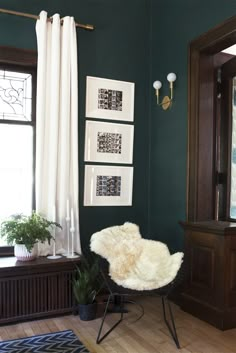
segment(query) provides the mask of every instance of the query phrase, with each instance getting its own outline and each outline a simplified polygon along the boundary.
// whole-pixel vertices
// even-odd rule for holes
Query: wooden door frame
[[[188,69],[188,151],[187,174],[187,221],[198,221],[214,219],[214,196],[213,184],[215,176],[215,116],[214,93],[215,86],[214,81],[214,55],[224,49],[236,43],[236,16],[234,16],[192,41],[189,46]]]

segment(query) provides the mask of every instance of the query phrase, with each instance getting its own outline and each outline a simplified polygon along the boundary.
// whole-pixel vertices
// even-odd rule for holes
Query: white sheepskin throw
[[[109,263],[109,274],[113,281],[126,288],[137,290],[150,290],[159,288],[164,286],[171,282],[175,277],[181,265],[184,253],[180,252],[170,255],[168,248],[164,243],[158,241],[143,239],[140,234],[139,227],[135,224],[126,222],[124,225],[111,227],[104,229],[99,232],[93,234],[90,241],[90,246],[91,250],[106,259]]]

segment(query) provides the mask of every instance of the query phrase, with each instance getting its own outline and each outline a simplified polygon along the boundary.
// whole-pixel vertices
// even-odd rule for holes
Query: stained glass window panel
[[[17,72],[4,70],[0,70],[0,119],[9,120],[28,121],[32,121],[32,75],[29,73]]]

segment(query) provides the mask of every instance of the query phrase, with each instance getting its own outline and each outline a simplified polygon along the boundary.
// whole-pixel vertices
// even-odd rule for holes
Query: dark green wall
[[[151,139],[150,158],[151,162],[150,171],[150,184],[151,188],[150,197],[150,235],[166,242],[172,249],[181,249],[183,245],[183,232],[178,224],[178,220],[186,220],[186,173],[187,151],[187,73],[188,45],[191,40],[232,16],[236,15],[236,1],[210,0],[201,1],[197,0],[161,1],[151,0],[152,43],[151,81],[161,80],[164,86],[163,93],[168,93],[166,75],[170,72],[175,72],[178,76],[175,88],[175,102],[171,110],[165,111],[155,105],[155,98],[153,88],[150,100],[151,108],[151,118],[150,133]]]
[[[106,226],[123,223],[128,220],[140,224],[142,235],[165,242],[174,250],[183,248],[183,233],[178,224],[178,220],[184,220],[186,216],[186,175],[187,145],[187,50],[190,41],[219,23],[236,14],[236,1],[206,0],[201,4],[199,0],[160,1],[156,0],[33,0],[0,0],[0,7],[38,14],[43,8],[51,15],[57,12],[62,15],[72,15],[82,23],[93,23],[97,29],[93,32],[78,30],[79,50],[79,97],[80,115],[79,119],[80,135],[80,206],[82,243],[86,244],[92,233]],[[83,207],[83,165],[85,113],[85,81],[86,75],[136,82],[135,99],[134,194],[132,207]],[[0,14],[0,44],[26,48],[36,48],[35,24],[33,20]],[[162,80],[164,87],[162,92],[167,93],[166,75],[173,70],[178,77],[175,87],[175,103],[171,110],[165,112],[155,104],[155,98],[152,82],[157,79]]]
[[[92,233],[104,227],[122,223],[126,221],[132,221],[139,224],[144,235],[147,233],[148,225],[147,219],[148,199],[148,143],[149,119],[148,114],[149,108],[148,101],[149,53],[149,10],[149,1],[143,0],[76,0],[19,0],[0,0],[0,7],[13,10],[37,14],[43,9],[51,15],[57,12],[62,16],[67,15],[73,15],[80,23],[90,23],[95,25],[96,30],[91,32],[78,29],[79,57],[79,93],[80,165],[80,219],[82,243],[86,245]],[[85,106],[85,83],[86,75],[135,82],[135,132],[134,155],[134,194],[132,207],[82,207],[84,168],[83,158],[84,148]],[[36,49],[35,20],[0,14],[0,45],[12,46],[32,49]]]

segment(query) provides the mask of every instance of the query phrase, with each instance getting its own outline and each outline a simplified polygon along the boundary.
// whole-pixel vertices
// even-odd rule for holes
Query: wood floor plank
[[[173,308],[181,349],[177,349],[164,322],[161,303],[159,298],[149,297],[139,297],[133,299],[144,306],[145,312],[144,316],[139,320],[137,320],[141,312],[139,306],[134,304],[127,304],[128,309],[128,313],[124,315],[124,321],[113,331],[97,346],[96,339],[101,322],[101,318],[91,321],[81,321],[79,316],[70,315],[66,316],[47,319],[4,326],[0,327],[0,341],[5,340],[70,329],[75,333],[88,349],[92,353],[236,353],[236,329],[225,331],[221,331],[210,325],[184,312],[174,304]],[[109,314],[104,325],[105,330],[109,329],[120,315],[114,314]]]

